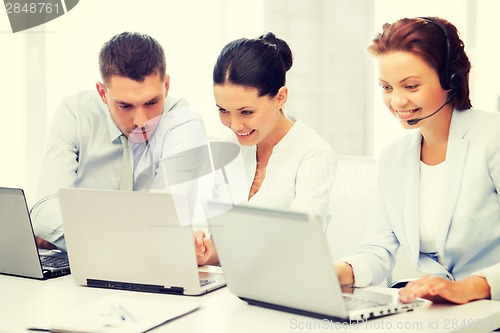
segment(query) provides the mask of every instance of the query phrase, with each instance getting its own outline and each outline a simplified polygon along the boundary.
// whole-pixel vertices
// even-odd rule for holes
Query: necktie
[[[133,174],[132,167],[129,150],[128,141],[127,137],[125,135],[121,135],[120,138],[122,145],[123,149],[122,158],[122,167],[120,181],[119,190],[133,191]]]

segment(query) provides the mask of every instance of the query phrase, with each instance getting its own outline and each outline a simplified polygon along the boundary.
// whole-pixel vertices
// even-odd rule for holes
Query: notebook
[[[0,273],[5,274],[40,279],[46,279],[60,276],[70,274],[70,270],[66,253],[58,250],[39,250],[37,247],[24,192],[21,188],[12,188],[0,187]]]
[[[296,212],[270,210],[248,206],[236,206],[228,210],[227,204],[208,202],[207,207],[212,211],[226,211],[208,220],[210,232],[230,291],[243,300],[251,304],[319,318],[346,321],[362,320],[412,310],[425,302],[420,300],[404,305],[394,296],[388,293],[376,292],[360,288],[341,287],[334,269],[319,217]]]
[[[223,273],[200,272],[197,265],[193,234],[191,225],[181,226],[178,211],[183,214],[189,211],[185,197],[164,192],[142,192],[68,188],[59,189],[59,199],[67,248],[73,277],[77,283],[85,286],[182,295],[200,295],[225,286]]]

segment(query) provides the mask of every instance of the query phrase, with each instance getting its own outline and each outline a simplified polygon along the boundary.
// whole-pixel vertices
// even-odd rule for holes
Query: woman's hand
[[[405,303],[410,302],[417,298],[424,298],[436,302],[450,302],[458,304],[463,304],[473,300],[491,298],[490,287],[485,278],[478,276],[473,276],[457,281],[451,281],[435,276],[426,276],[422,278],[411,282],[399,290],[400,300]]]
[[[353,285],[354,283],[354,276],[352,266],[347,263],[343,261],[335,261],[334,264],[335,270],[338,277],[341,285]]]
[[[218,265],[219,263],[215,248],[211,239],[207,237],[203,230],[199,229],[193,233],[198,265]]]

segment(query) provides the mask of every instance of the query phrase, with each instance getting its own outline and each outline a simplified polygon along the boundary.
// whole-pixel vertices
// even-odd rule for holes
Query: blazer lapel
[[[403,177],[404,199],[404,225],[408,242],[409,249],[407,249],[407,253],[410,257],[410,261],[416,265],[419,257],[419,250],[420,246],[419,235],[419,206],[420,196],[419,198],[420,160],[421,145],[422,137],[420,131],[415,131],[415,133],[410,137],[409,144],[406,150],[406,154],[403,155],[401,169],[405,171]]]
[[[446,159],[446,173],[444,181],[444,187],[446,190],[442,202],[441,219],[442,223],[437,235],[437,250],[443,255],[446,241],[452,218],[458,198],[462,182],[469,142],[468,134],[468,122],[470,111],[453,111],[449,134]]]

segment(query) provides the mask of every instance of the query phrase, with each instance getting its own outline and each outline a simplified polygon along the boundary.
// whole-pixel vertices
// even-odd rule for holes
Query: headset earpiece
[[[444,68],[440,69],[439,76],[441,87],[445,90],[455,90],[459,88],[462,82],[462,75],[458,73],[454,72],[453,67],[451,63],[451,44],[448,33],[445,26],[439,21],[435,19],[428,17],[418,17],[427,22],[432,23],[438,26],[443,32],[445,36],[446,40],[447,47],[446,54],[446,58]]]
[[[458,73],[451,73],[451,74],[445,69],[441,70],[441,71],[439,75],[441,87],[445,90],[455,90],[460,87],[460,86],[462,82],[462,76]]]
[[[449,80],[450,86],[449,84],[450,89],[455,90],[459,88],[462,83],[462,75],[458,73],[452,73],[449,78]]]

